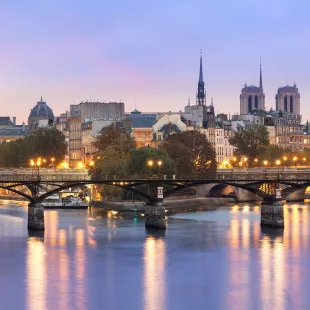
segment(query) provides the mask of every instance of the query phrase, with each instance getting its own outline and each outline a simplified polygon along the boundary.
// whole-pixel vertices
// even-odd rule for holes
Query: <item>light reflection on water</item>
[[[0,279],[0,292],[1,306],[5,309],[102,309],[197,309],[310,309],[310,299],[308,291],[310,280],[309,220],[310,208],[306,205],[284,205],[285,230],[260,228],[260,207],[251,205],[235,206],[220,208],[215,211],[177,214],[170,217],[167,231],[159,236],[145,231],[144,219],[118,215],[110,213],[106,215],[99,210],[61,211],[45,211],[46,231],[42,234],[28,235],[26,228],[27,211],[26,207],[10,206],[0,207],[0,270],[3,275]],[[16,288],[24,298],[14,299]]]

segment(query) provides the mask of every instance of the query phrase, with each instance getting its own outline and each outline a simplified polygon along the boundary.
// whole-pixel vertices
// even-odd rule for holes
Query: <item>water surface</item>
[[[143,217],[123,216],[111,213],[106,214],[100,210],[55,210],[45,211],[46,231],[42,234],[29,234],[27,230],[27,207],[3,201],[0,211],[0,309],[146,309],[150,310],[161,309],[310,309],[310,296],[309,292],[310,272],[309,224],[310,208],[306,205],[285,205],[285,230],[260,229],[260,210],[257,205],[224,206],[215,211],[176,214],[169,217],[166,233],[150,233],[145,230]]]

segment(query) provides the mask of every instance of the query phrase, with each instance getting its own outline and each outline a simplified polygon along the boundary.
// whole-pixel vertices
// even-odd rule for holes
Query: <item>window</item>
[[[256,94],[254,102],[255,109],[258,109],[258,97]]]
[[[252,96],[249,96],[248,101],[248,111],[249,113],[252,112]]]
[[[290,96],[290,112],[293,113],[294,112],[293,109],[293,96]]]
[[[287,101],[287,96],[285,96],[284,99],[284,111],[287,112],[288,110],[288,105],[287,107],[288,102]]]

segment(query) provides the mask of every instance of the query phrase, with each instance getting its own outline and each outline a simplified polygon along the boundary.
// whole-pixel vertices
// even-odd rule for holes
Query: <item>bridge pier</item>
[[[262,202],[261,207],[261,226],[267,226],[277,228],[284,228],[284,218],[283,205],[282,201],[278,200],[274,202]]]
[[[40,203],[36,203],[34,204],[29,204],[28,207],[28,229],[30,230],[34,230],[41,231],[45,229],[44,224],[44,206]]]
[[[165,209],[165,208],[162,202],[159,202],[154,205],[156,206],[146,206],[146,221],[145,226],[146,228],[161,229],[166,229]]]

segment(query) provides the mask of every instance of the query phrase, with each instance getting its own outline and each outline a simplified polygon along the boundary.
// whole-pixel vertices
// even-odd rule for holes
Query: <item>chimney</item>
[[[15,127],[16,125],[16,117],[13,117],[13,123]]]

